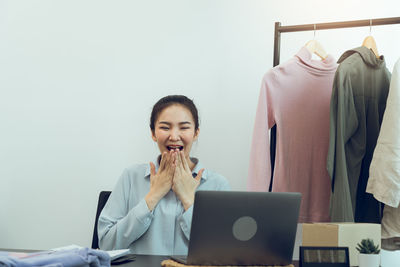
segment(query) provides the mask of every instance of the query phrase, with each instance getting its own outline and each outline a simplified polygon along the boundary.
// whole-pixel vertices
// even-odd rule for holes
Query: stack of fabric
[[[47,251],[38,253],[34,253],[26,254],[25,256],[17,257],[9,255],[5,256],[0,256],[0,267],[34,267],[32,266],[41,267],[110,267],[110,256],[106,252],[99,250],[95,250],[87,248],[80,248],[82,249],[77,249],[58,251],[57,252],[51,251]]]

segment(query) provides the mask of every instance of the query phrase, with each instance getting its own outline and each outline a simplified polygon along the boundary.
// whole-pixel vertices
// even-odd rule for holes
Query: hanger
[[[305,46],[309,51],[310,53],[315,54],[323,60],[327,57],[328,54],[325,51],[321,44],[315,39],[316,29],[316,24],[314,24],[314,39],[307,42]]]
[[[372,19],[370,19],[370,32],[369,36],[366,37],[361,45],[367,48],[372,50],[376,57],[378,58],[380,57],[378,52],[376,43],[374,39],[371,34],[372,23]]]

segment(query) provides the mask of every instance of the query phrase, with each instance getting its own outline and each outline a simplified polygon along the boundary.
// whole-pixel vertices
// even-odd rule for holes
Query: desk
[[[117,265],[112,265],[112,267],[159,267],[161,266],[161,262],[166,259],[169,259],[169,256],[153,255],[136,255],[136,257],[134,261],[123,264]],[[39,250],[14,249],[1,249],[0,247],[0,251],[4,251],[23,252],[29,253],[32,252],[39,252]],[[298,267],[298,263],[297,261],[293,262],[293,263],[295,267]]]
[[[162,261],[169,258],[168,256],[152,255],[136,255],[135,261],[124,264],[118,265],[111,265],[115,267],[117,266],[124,267],[160,267]],[[293,264],[295,267],[299,266],[297,261],[293,262]]]
[[[124,267],[160,267],[162,261],[169,258],[168,256],[152,255],[136,255],[136,257],[134,261],[127,263],[119,265],[111,265],[115,267],[117,266]]]

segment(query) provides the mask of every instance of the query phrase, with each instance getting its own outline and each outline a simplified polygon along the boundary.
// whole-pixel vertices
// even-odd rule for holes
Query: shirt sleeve
[[[270,143],[269,140],[269,129],[275,124],[270,97],[268,95],[268,86],[266,80],[268,76],[266,75],[263,80],[259,96],[254,127],[251,146],[247,185],[248,190],[253,191],[268,191],[271,180]]]
[[[357,113],[355,107],[350,75],[337,71],[335,76],[330,107],[330,134],[329,147],[327,159],[327,169],[332,181],[332,194],[330,211],[331,215],[331,220],[339,222],[346,221],[354,221],[354,218],[348,177],[345,146],[347,142],[357,129],[358,125]]]
[[[230,191],[231,189],[229,182],[225,179],[219,184],[218,190],[223,191]]]
[[[193,210],[193,205],[192,205],[178,217],[178,222],[186,238],[189,240],[190,237],[191,225]]]
[[[99,217],[98,224],[99,247],[104,250],[127,249],[131,244],[145,233],[149,227],[152,221],[154,214],[149,210],[144,198],[139,201],[136,206],[129,210],[129,199],[135,189],[131,187],[128,172],[125,170],[111,194],[109,199],[106,204]]]

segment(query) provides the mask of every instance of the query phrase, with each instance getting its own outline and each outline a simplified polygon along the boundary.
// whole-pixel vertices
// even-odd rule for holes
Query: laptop
[[[300,193],[251,192],[230,191],[196,191],[188,252],[186,258],[174,255],[173,259],[188,265],[287,265],[292,263],[292,259],[296,233],[301,197]]]

